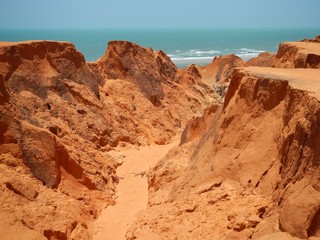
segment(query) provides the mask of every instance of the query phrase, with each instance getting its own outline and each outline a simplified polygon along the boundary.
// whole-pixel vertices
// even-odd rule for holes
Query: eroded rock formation
[[[277,231],[284,231],[298,238],[306,238],[318,235],[319,228],[318,224],[319,198],[320,194],[316,187],[319,182],[319,158],[317,149],[319,138],[316,133],[319,121],[319,100],[308,93],[295,87],[295,79],[286,76],[286,72],[294,71],[296,79],[305,79],[305,81],[315,81],[320,74],[319,70],[277,70],[269,68],[248,68],[235,70],[223,106],[209,114],[204,115],[205,120],[197,119],[190,124],[182,138],[183,145],[175,149],[149,173],[149,188],[150,194],[148,211],[139,221],[128,237],[140,237],[151,232],[159,235],[163,240],[176,238],[193,239],[199,236],[203,239],[238,239],[259,238]],[[198,136],[199,141],[191,141]],[[270,78],[269,73],[273,74],[274,78]]]
[[[248,61],[243,65],[247,67],[252,66],[269,67],[273,67],[275,62],[276,54],[274,53],[264,52],[262,53],[261,53],[256,57],[248,60]]]
[[[221,82],[221,83],[229,81],[229,79],[231,75],[234,68],[243,66],[244,63],[241,58],[233,54],[228,54],[230,55],[215,57],[211,63],[206,66],[202,67],[199,67],[203,79],[210,84],[215,84],[213,83]]]
[[[205,107],[217,101],[217,95],[198,79],[190,81],[184,79],[185,74],[181,73],[179,78],[183,85],[176,80],[178,69],[162,51],[154,52],[129,42],[111,42],[104,56],[95,63],[86,63],[83,55],[69,42],[33,41],[17,43],[0,43],[0,160],[1,218],[6,219],[1,227],[1,235],[13,239],[22,235],[35,239],[91,239],[91,234],[88,228],[88,223],[95,220],[102,208],[114,203],[115,186],[119,180],[114,171],[119,164],[108,155],[107,151],[119,145],[133,144],[138,146],[152,143],[165,144],[194,116],[200,116]]]
[[[279,49],[277,53],[275,63],[275,67],[282,68],[320,68],[320,49],[319,47],[320,43],[316,42],[286,42],[280,44]]]
[[[274,54],[265,53],[246,63],[234,55],[222,56],[214,59],[212,63],[204,67],[192,65],[184,69],[178,69],[162,51],[157,52],[126,41],[111,41],[105,54],[95,63],[86,63],[84,57],[71,43],[42,41],[0,44],[0,196],[1,237],[5,239],[23,238],[36,239],[92,239],[89,223],[95,220],[103,208],[115,203],[115,192],[119,177],[114,172],[121,163],[107,154],[109,150],[129,145],[168,144],[176,134],[182,133],[180,145],[170,150],[166,157],[147,173],[149,185],[149,199],[148,208],[139,214],[127,233],[127,239],[274,239],[315,238],[320,236],[319,149],[320,95],[318,47],[319,43],[315,40],[296,43],[282,43],[274,61]],[[259,65],[264,67],[244,67]]]
[[[320,193],[318,189],[319,181],[319,152],[318,147],[320,139],[318,135],[320,88],[319,81],[320,71],[316,69],[280,69],[265,67],[236,68],[230,76],[230,84],[223,105],[209,107],[203,116],[190,122],[183,133],[180,146],[175,148],[148,173],[149,183],[149,208],[140,214],[139,218],[127,234],[128,239],[142,238],[148,236],[159,239],[303,239],[319,237],[319,215]],[[277,57],[291,55],[291,49],[284,50],[281,44]],[[293,58],[287,57],[287,63],[292,67],[296,66]]]

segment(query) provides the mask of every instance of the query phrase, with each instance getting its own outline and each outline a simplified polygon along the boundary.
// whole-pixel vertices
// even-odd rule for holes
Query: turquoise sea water
[[[183,67],[192,63],[195,63],[200,65],[207,64],[216,56],[232,53],[236,54],[246,60],[257,55],[261,52],[265,51],[274,52],[277,50],[279,43],[286,41],[297,41],[306,38],[312,38],[320,34],[320,29],[307,28],[305,29],[94,29],[96,30],[62,29],[46,30],[42,29],[6,30],[0,29],[0,41],[46,40],[70,41],[83,53],[87,61],[94,61],[103,55],[107,47],[107,42],[111,40],[126,40],[134,42],[145,47],[150,47],[156,50],[160,49],[170,56],[178,67]]]

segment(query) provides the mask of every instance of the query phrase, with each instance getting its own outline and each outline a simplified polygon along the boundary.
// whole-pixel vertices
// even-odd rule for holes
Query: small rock
[[[23,196],[29,200],[33,201],[37,198],[38,194],[38,192],[33,188],[23,183],[17,179],[12,179],[6,182],[5,183],[5,184],[7,188],[15,193]]]

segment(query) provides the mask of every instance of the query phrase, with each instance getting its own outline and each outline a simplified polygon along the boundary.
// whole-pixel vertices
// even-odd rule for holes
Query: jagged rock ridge
[[[163,239],[194,239],[198,237],[204,239],[292,239],[296,237],[300,239],[319,237],[319,212],[320,194],[318,189],[319,181],[319,155],[318,146],[320,139],[318,135],[320,87],[318,83],[320,74],[319,69],[305,69],[312,65],[298,65],[304,69],[255,68],[236,68],[230,76],[230,84],[223,105],[209,108],[203,116],[190,122],[182,135],[181,146],[174,149],[149,172],[149,206],[127,233],[127,239],[141,238],[150,235]],[[294,50],[284,50],[281,44],[276,61],[285,61],[295,67],[295,59],[284,57],[296,54]],[[300,43],[289,43],[296,48],[301,49]]]
[[[0,140],[1,196],[0,200],[2,207],[0,214],[4,221],[0,231],[4,238],[12,238],[24,235],[36,239],[92,239],[88,224],[97,217],[102,208],[114,203],[115,186],[119,180],[115,173],[118,163],[106,153],[111,149],[120,145],[132,144],[138,146],[152,143],[165,144],[194,116],[201,116],[203,108],[216,101],[217,95],[199,80],[182,85],[176,78],[178,71],[180,80],[184,83],[184,73],[178,69],[162,51],[154,52],[129,42],[111,42],[105,55],[95,63],[86,63],[84,57],[70,42],[33,41],[16,43],[0,43]],[[193,77],[186,73],[188,78]]]
[[[280,47],[275,60],[273,55],[263,54],[252,62],[244,63],[234,55],[215,58],[210,66],[202,67],[192,65],[184,69],[178,69],[162,51],[156,52],[125,41],[114,41],[109,43],[106,53],[96,63],[86,63],[83,56],[71,43],[44,41],[0,44],[0,181],[2,211],[0,213],[3,223],[0,229],[3,238],[22,237],[33,239],[92,239],[88,224],[96,219],[102,208],[114,203],[114,193],[119,180],[114,171],[120,163],[108,155],[108,150],[121,146],[132,145],[165,144],[184,129],[180,146],[175,148],[148,174],[149,184],[149,209],[141,213],[138,220],[127,234],[128,239],[150,236],[166,239],[178,238],[189,239],[200,237],[204,239],[263,239],[295,236],[300,238],[319,237],[319,136],[319,90],[318,83],[319,69],[236,68],[245,64],[282,67],[318,68],[319,62],[313,47],[306,52],[306,46],[317,43],[316,39],[298,43],[291,43]]]

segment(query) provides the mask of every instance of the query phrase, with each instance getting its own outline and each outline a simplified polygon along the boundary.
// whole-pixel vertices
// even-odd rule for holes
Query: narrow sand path
[[[178,144],[176,140],[173,143],[166,145],[156,145],[144,147],[137,149],[132,148],[128,149],[120,149],[109,152],[110,155],[118,159],[122,158],[123,163],[117,170],[117,174],[120,178],[120,182],[117,186],[117,197],[116,204],[103,210],[100,216],[94,224],[93,229],[94,233],[93,240],[124,240],[128,228],[133,221],[136,214],[147,207],[148,197],[148,187],[147,178],[144,173],[152,166],[156,164],[161,158],[163,158],[172,147]]]

